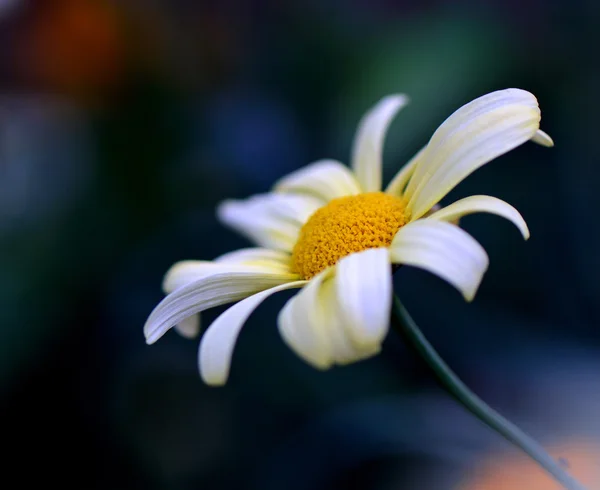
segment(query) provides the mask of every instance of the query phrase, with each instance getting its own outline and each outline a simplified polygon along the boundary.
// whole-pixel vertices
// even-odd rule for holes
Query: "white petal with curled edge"
[[[182,336],[186,338],[191,339],[197,337],[200,331],[200,314],[196,314],[191,316],[184,319],[173,328]]]
[[[512,206],[504,201],[494,197],[482,195],[477,195],[465,198],[455,202],[429,215],[426,219],[452,222],[466,215],[476,213],[483,212],[498,215],[512,222],[519,230],[526,241],[530,235],[529,230],[525,221],[519,212]]]
[[[359,194],[361,190],[360,186],[349,168],[335,160],[325,159],[317,161],[290,174],[284,177],[274,185],[275,192],[289,192],[303,194],[313,196],[321,200],[323,205],[332,199],[346,196]]]
[[[482,246],[466,232],[455,225],[441,221],[436,221],[429,218],[413,222],[400,228],[393,240],[390,249],[391,261],[395,263],[410,265],[424,269],[442,278],[458,289],[468,302],[473,299],[489,263],[488,257]]]
[[[298,280],[298,275],[292,274],[248,272],[231,272],[217,274],[201,278],[186,285],[178,288],[164,298],[155,308],[148,318],[144,327],[144,335],[148,344],[154,343],[172,327],[188,317],[212,307],[238,301],[248,296],[272,287]]]
[[[305,287],[285,304],[278,317],[278,325],[279,331],[285,343],[300,357],[315,368],[326,369],[332,365],[333,359],[329,338],[320,321],[318,308],[319,292],[322,281],[330,275],[332,270],[328,269],[314,276]]]
[[[335,285],[341,313],[346,331],[355,345],[366,349],[380,344],[388,331],[392,298],[392,279],[389,252],[387,248],[377,248],[355,253],[342,258],[336,265]]]
[[[418,219],[468,175],[486,163],[524,143],[535,135],[539,128],[540,112],[536,98],[531,93],[518,89],[508,89],[488,94],[475,100],[457,110],[439,127],[432,137],[407,187],[405,195],[409,199],[408,208],[412,211],[412,219]]]
[[[297,281],[277,286],[253,295],[232,306],[223,313],[209,326],[200,343],[198,359],[200,373],[203,379],[207,384],[215,386],[224,385],[228,379],[233,351],[236,342],[242,327],[254,310],[266,299],[273,294],[286,289],[301,288],[307,281]]]
[[[352,168],[361,187],[364,192],[377,192],[382,190],[382,157],[384,140],[389,126],[394,117],[409,101],[408,97],[402,93],[385,97],[378,102],[360,121],[354,141],[352,156]]]
[[[317,308],[316,309],[321,329],[327,333],[331,347],[331,353],[333,360],[336,364],[343,365],[362,360],[372,356],[380,352],[380,344],[375,344],[364,346],[354,344],[349,336],[344,324],[344,320],[340,310],[340,305],[337,297],[334,278],[323,281],[318,296]]]
[[[214,262],[208,261],[181,261],[173,265],[166,274],[163,281],[163,291],[167,294],[180,287],[206,276],[228,272],[248,272],[259,271],[279,273],[290,273],[289,254],[272,250],[255,248],[235,251],[217,258]],[[186,338],[196,338],[200,331],[200,315],[196,314],[184,319],[174,327],[179,334]]]

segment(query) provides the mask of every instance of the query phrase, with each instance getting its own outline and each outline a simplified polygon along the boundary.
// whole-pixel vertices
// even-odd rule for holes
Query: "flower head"
[[[383,190],[381,157],[385,133],[394,116],[409,101],[403,94],[384,97],[360,122],[353,148],[351,169],[334,160],[320,160],[279,180],[270,193],[222,203],[217,210],[220,220],[256,243],[258,247],[231,252],[211,261],[186,261],[175,264],[166,275],[163,287],[167,295],[148,317],[144,330],[147,342],[152,344],[173,326],[188,337],[199,332],[198,313],[214,306],[237,302],[216,319],[201,338],[198,364],[203,378],[208,384],[223,385],[228,377],[233,349],[242,325],[258,305],[270,295],[286,289],[302,289],[284,305],[278,319],[279,330],[286,343],[309,364],[322,369],[363,359],[378,353],[388,328],[392,296],[391,263],[420,267],[443,278],[459,290],[468,302],[473,299],[488,265],[488,255],[478,242],[454,223],[459,217],[476,212],[494,213],[513,222],[527,240],[529,233],[526,223],[516,209],[500,199],[482,195],[468,197],[438,210],[437,203],[470,173],[490,161],[529,140],[552,147],[552,139],[539,129],[540,112],[536,98],[530,93],[516,88],[489,93],[456,110],[436,131],[427,145],[410,160]]]

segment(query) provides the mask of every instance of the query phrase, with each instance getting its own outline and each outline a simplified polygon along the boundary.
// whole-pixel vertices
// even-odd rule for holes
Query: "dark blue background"
[[[3,413],[4,482],[57,484],[67,489],[339,489],[452,488],[486,456],[510,448],[455,404],[395,335],[388,336],[380,357],[321,374],[302,362],[282,344],[276,329],[276,313],[290,294],[282,293],[260,307],[241,333],[227,388],[204,387],[196,371],[197,342],[184,340],[172,332],[154,346],[146,347],[141,326],[161,296],[160,279],[171,263],[184,258],[208,259],[248,243],[217,224],[213,208],[221,199],[266,191],[277,178],[314,160],[330,156],[347,162],[354,130],[361,115],[382,96],[396,92],[409,93],[413,102],[394,121],[385,144],[384,172],[387,179],[424,144],[438,125],[457,107],[482,94],[506,87],[525,88],[539,97],[543,127],[557,143],[550,151],[529,143],[476,172],[444,201],[472,194],[493,194],[521,210],[533,234],[527,243],[508,221],[486,215],[465,218],[462,225],[485,246],[492,262],[475,302],[468,304],[446,283],[421,271],[403,267],[395,276],[396,289],[428,337],[468,384],[494,406],[544,443],[600,438],[600,280],[600,208],[598,144],[600,5],[581,1],[309,1],[17,0],[0,2],[0,386]],[[207,324],[222,308],[203,315]]]

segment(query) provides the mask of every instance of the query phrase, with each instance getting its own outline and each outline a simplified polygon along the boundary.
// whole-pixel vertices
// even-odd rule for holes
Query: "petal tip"
[[[226,200],[219,202],[216,207],[216,214],[219,219],[223,219],[222,218],[223,215],[227,215],[231,209],[232,204],[233,205],[234,201],[230,199],[226,199]]]
[[[554,142],[552,138],[546,133],[542,130],[538,129],[535,133],[531,139],[531,141],[542,146],[550,148],[554,146]]]
[[[143,328],[143,332],[147,346],[153,344],[161,338],[165,334],[168,329],[163,330],[159,329],[157,324],[152,320],[152,313],[145,324]]]
[[[224,378],[220,377],[213,377],[205,375],[202,371],[201,369],[200,371],[200,375],[202,380],[206,385],[212,387],[216,387],[214,388],[225,386],[227,381],[227,377]]]
[[[200,333],[200,318],[199,314],[195,314],[183,320],[178,324],[174,328],[180,336],[186,339],[194,339],[198,337]]]
[[[396,94],[391,94],[387,96],[383,97],[382,101],[388,102],[392,104],[397,107],[406,105],[406,104],[410,103],[410,97],[403,93],[394,93]]]
[[[206,334],[201,340],[198,353],[198,368],[201,379],[206,385],[214,387],[224,386],[228,380],[230,367],[229,364],[221,364],[215,367],[211,361],[209,342],[206,341],[207,337]]]
[[[474,291],[473,293],[465,294],[463,296],[466,302],[471,303],[474,299],[476,294]]]
[[[161,336],[156,334],[157,333],[150,332],[148,333],[144,332],[145,337],[145,341],[147,345],[151,345],[155,343]]]
[[[482,265],[481,273],[476,283],[470,287],[465,288],[461,291],[464,298],[466,302],[471,303],[475,298],[485,275],[489,267],[489,259],[486,253],[485,261]]]
[[[235,226],[237,216],[239,220],[239,215],[240,205],[243,203],[239,200],[231,199],[227,199],[222,201],[217,204],[215,213],[218,220],[223,224],[231,227]]]
[[[524,220],[523,221],[520,225],[520,226],[515,223],[518,227],[520,232],[521,232],[523,238],[526,242],[530,237],[530,231],[527,225]]]
[[[462,294],[466,302],[470,303],[474,300],[479,289],[480,283],[481,285],[481,280],[478,284],[471,288],[467,289],[463,289]],[[483,277],[483,273],[482,275],[482,279]]]

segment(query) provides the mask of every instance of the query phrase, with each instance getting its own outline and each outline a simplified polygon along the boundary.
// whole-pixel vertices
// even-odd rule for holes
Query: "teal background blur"
[[[581,1],[345,1],[1,0],[0,9],[0,389],[5,453],[1,479],[8,489],[42,483],[81,489],[457,489],[489,456],[512,449],[466,413],[438,388],[432,376],[392,333],[379,357],[347,367],[319,373],[296,358],[277,335],[276,315],[289,293],[269,299],[249,320],[236,347],[230,380],[224,389],[204,387],[196,371],[197,343],[171,333],[151,347],[145,345],[141,326],[161,296],[161,275],[178,259],[209,259],[248,243],[217,223],[213,209],[221,199],[267,191],[276,178],[319,158],[330,157],[347,162],[354,131],[361,115],[384,94],[406,92],[413,100],[392,125],[385,145],[384,172],[387,179],[423,145],[448,114],[473,98],[501,88],[518,87],[534,92],[542,108],[542,128],[556,140],[555,149],[524,145],[471,175],[444,202],[471,194],[490,194],[506,200],[522,211],[533,235],[527,243],[508,221],[485,215],[464,218],[462,225],[486,247],[492,263],[475,301],[469,305],[446,283],[421,271],[404,267],[396,275],[396,289],[432,343],[477,393],[545,444],[586,441],[600,444],[600,264],[598,115],[600,4]],[[207,325],[222,309],[205,314]]]

